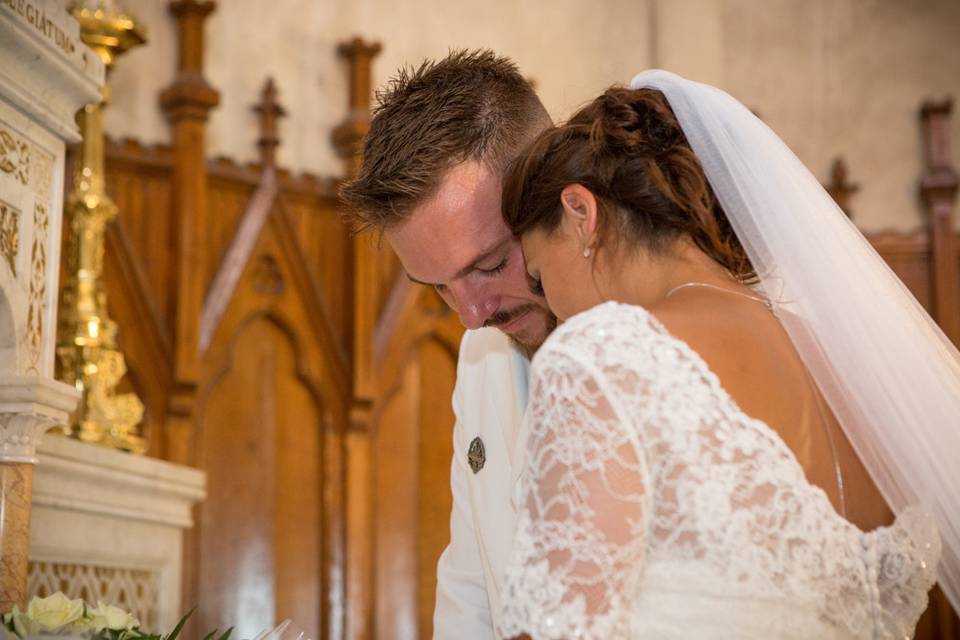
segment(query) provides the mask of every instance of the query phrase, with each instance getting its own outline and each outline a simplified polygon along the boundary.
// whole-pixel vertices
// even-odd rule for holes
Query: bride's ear
[[[572,184],[565,187],[561,193],[561,202],[564,212],[564,225],[577,236],[583,248],[592,248],[596,246],[599,229],[599,214],[597,201],[593,193],[581,184]]]

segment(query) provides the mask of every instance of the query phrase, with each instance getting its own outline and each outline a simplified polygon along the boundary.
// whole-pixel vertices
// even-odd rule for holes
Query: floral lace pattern
[[[684,637],[707,637],[711,629],[692,627],[722,623],[726,637],[750,637],[732,613],[743,603],[760,603],[749,623],[768,637],[771,629],[783,630],[782,636],[871,638],[910,637],[927,600],[940,550],[939,538],[929,516],[914,507],[902,513],[894,525],[865,534],[836,513],[823,491],[808,483],[796,458],[772,428],[742,413],[700,357],[642,308],[607,302],[564,323],[539,351],[532,363],[526,470],[514,550],[507,568],[501,633],[508,638],[527,632],[534,639],[644,637],[656,617],[680,620]],[[656,606],[644,608],[642,601],[656,593]],[[704,616],[696,616],[697,603],[704,603]]]

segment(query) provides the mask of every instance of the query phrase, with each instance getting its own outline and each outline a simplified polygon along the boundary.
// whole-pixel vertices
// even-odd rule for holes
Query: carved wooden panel
[[[242,637],[249,637],[289,616],[313,638],[328,636],[332,603],[338,604],[337,585],[330,585],[338,573],[342,529],[342,430],[346,420],[343,363],[330,348],[329,328],[310,318],[318,314],[315,286],[298,254],[289,244],[295,241],[281,211],[274,210],[248,263],[208,350],[202,356],[196,421],[198,464],[208,472],[208,499],[201,508],[197,537],[197,592],[200,628],[224,628],[234,623]]]
[[[340,336],[345,340],[349,333],[350,321],[352,317],[348,285],[350,278],[348,257],[350,248],[350,234],[340,220],[337,202],[333,196],[336,188],[332,185],[322,184],[315,179],[306,177],[286,178],[282,172],[280,178],[283,205],[305,256],[307,266],[323,293],[330,319]]]
[[[377,538],[376,543],[376,638],[432,638],[432,618],[436,584],[436,564],[449,539],[449,519],[452,500],[449,481],[453,418],[450,400],[455,380],[456,356],[450,345],[431,337],[426,337],[409,351],[409,359],[397,377],[397,387],[387,397],[375,417],[376,501]]]
[[[344,451],[343,436],[349,392],[349,365],[344,344],[350,323],[348,261],[349,233],[339,222],[330,181],[281,173],[277,198],[206,352],[200,355],[199,408],[184,460],[210,473],[210,497],[198,511],[198,526],[188,550],[184,608],[199,607],[192,630],[238,623],[253,637],[256,625],[293,617],[313,638],[340,637],[343,625],[343,497]],[[144,425],[152,456],[167,457],[168,411],[173,392],[173,344],[177,291],[171,150],[127,142],[107,144],[107,190],[119,205],[119,219],[108,229],[105,273],[111,311],[120,328],[120,341],[130,369],[123,386],[137,391],[146,406]],[[258,167],[215,161],[209,163],[208,222],[208,277],[218,269],[260,175]],[[257,544],[266,545],[268,558],[258,558]],[[252,593],[265,596],[254,606],[247,606]],[[249,570],[260,561],[263,572]]]
[[[319,637],[320,518],[322,406],[298,373],[297,346],[284,328],[266,314],[248,318],[207,363],[211,368],[204,371],[197,422],[200,433],[201,465],[208,473],[208,499],[201,509],[199,553],[204,560],[199,569],[198,589],[204,605],[199,612],[200,628],[224,628],[234,623],[242,637],[250,637],[287,616],[293,618],[313,637]]]
[[[174,281],[171,253],[176,232],[171,214],[172,201],[170,149],[161,147],[143,147],[133,141],[113,142],[108,141],[106,175],[109,193],[118,207],[119,212],[116,227],[122,228],[126,245],[125,258],[133,258],[122,265],[124,269],[136,269],[151,297],[158,319],[163,319],[163,330],[168,336],[171,330],[170,320],[174,298],[169,292]],[[114,241],[108,253],[117,253]],[[104,271],[109,276],[111,268]]]
[[[432,638],[432,617],[435,599],[437,563],[450,538],[449,521],[452,505],[449,479],[453,440],[454,416],[450,400],[456,376],[456,347],[431,339],[420,344],[417,356],[420,370],[418,466],[418,548],[417,553],[418,565],[417,582],[419,638]]]
[[[454,418],[451,401],[456,374],[456,353],[463,330],[457,319],[429,289],[412,286],[404,278],[394,282],[392,303],[384,311],[382,331],[386,339],[376,363],[379,376],[378,401],[373,418],[374,520],[377,524],[373,556],[374,576],[374,628],[370,638],[431,638],[436,582],[436,564],[449,539],[449,519],[452,500],[449,483]]]

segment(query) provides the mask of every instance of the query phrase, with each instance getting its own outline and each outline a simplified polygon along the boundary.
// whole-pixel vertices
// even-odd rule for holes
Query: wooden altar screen
[[[169,4],[179,24],[179,75],[160,98],[173,130],[173,145],[147,148],[131,141],[107,143],[107,186],[121,213],[107,235],[106,282],[129,366],[128,380],[146,404],[144,427],[152,455],[208,470],[208,498],[198,511],[186,558],[184,610],[197,606],[192,631],[237,625],[237,637],[248,637],[290,616],[314,638],[342,637],[344,561],[344,448],[350,393],[348,265],[350,239],[336,212],[335,181],[286,173],[275,168],[276,122],[282,111],[269,84],[261,100],[261,163],[242,166],[227,160],[207,160],[203,142],[207,114],[219,97],[202,76],[203,23],[214,3],[182,0]]]

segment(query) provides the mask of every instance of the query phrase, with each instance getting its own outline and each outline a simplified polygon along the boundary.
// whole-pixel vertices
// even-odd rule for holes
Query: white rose
[[[15,604],[12,611],[4,616],[4,624],[12,626],[15,634],[21,638],[39,633],[41,630],[39,623],[31,620],[27,614],[21,611]]]
[[[57,630],[80,619],[83,615],[84,605],[81,599],[69,599],[60,591],[46,598],[33,598],[30,602],[26,612],[29,619],[39,624],[44,630],[53,631]],[[22,635],[18,628],[17,633]]]
[[[131,614],[120,608],[98,601],[97,608],[88,610],[91,628],[96,632],[100,632],[104,629],[117,630],[131,630],[139,626],[139,620]]]

